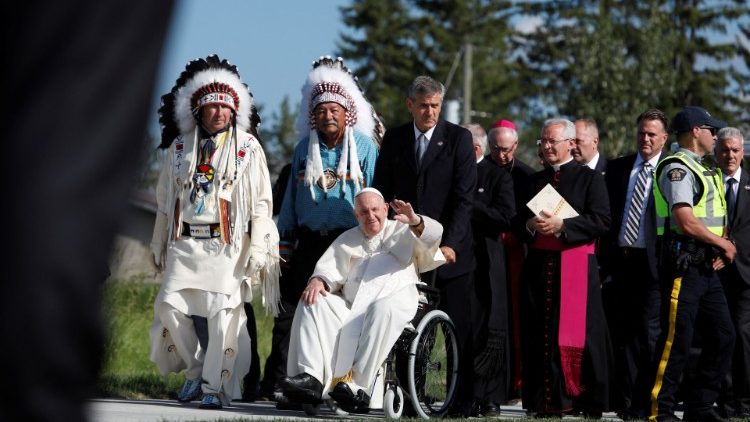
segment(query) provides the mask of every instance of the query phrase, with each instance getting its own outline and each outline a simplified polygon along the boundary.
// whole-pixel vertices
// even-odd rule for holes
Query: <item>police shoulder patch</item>
[[[682,181],[685,177],[687,175],[687,171],[683,169],[679,168],[674,168],[667,173],[668,178],[672,182]]]

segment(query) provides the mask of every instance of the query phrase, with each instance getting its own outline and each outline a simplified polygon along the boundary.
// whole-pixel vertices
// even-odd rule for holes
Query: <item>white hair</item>
[[[739,140],[742,145],[744,143],[744,139],[742,134],[740,130],[734,127],[724,127],[718,131],[717,136],[717,141],[721,141],[732,138],[735,138]]]
[[[575,124],[571,121],[567,119],[561,118],[552,118],[545,121],[542,127],[541,136],[543,136],[545,129],[550,126],[559,125],[564,125],[564,129],[562,135],[564,139],[576,139],[576,133]]]
[[[486,152],[488,148],[487,136],[484,130],[480,125],[471,123],[462,125],[462,127],[466,128],[472,134],[473,144],[480,146],[483,152]]]

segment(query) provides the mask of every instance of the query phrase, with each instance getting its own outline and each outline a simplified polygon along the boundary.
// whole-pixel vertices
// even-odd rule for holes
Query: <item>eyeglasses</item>
[[[701,126],[698,128],[709,130],[711,134],[715,136],[718,131],[718,129],[714,127],[708,126]]]
[[[576,140],[573,138],[567,138],[565,139],[560,140],[548,139],[540,139],[536,141],[537,145],[549,145],[553,146],[567,141]]]

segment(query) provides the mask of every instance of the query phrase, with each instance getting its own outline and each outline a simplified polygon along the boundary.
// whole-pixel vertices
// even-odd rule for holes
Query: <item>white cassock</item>
[[[238,132],[238,147],[234,146],[231,131],[213,156],[212,165],[230,160],[229,174],[238,174],[231,186],[221,187],[219,173],[215,177],[211,194],[207,195],[205,208],[198,213],[190,198],[191,190],[187,188],[195,164],[197,137],[179,138],[172,144],[168,161],[162,172],[157,190],[158,211],[152,244],[153,253],[165,263],[164,279],[154,305],[155,316],[150,330],[151,356],[161,374],[177,373],[184,369],[187,379],[203,378],[203,393],[217,394],[226,406],[232,398],[241,398],[240,381],[250,368],[250,339],[247,332],[243,302],[252,300],[252,285],[264,285],[264,298],[276,303],[275,295],[268,292],[277,289],[278,281],[275,273],[278,235],[271,216],[272,196],[265,155],[257,140],[245,132]],[[216,223],[222,218],[219,209],[220,199],[225,199],[230,212],[229,223],[232,227],[230,244],[219,238],[199,239],[182,234],[184,224],[196,225]],[[201,349],[190,315],[207,317],[209,340],[207,350]]]
[[[324,385],[324,395],[340,381],[355,383],[371,395],[376,373],[405,327],[415,316],[419,299],[416,284],[420,282],[418,274],[434,269],[446,262],[439,248],[443,229],[439,222],[422,215],[425,225],[419,239],[405,223],[387,219],[384,228],[377,236],[367,239],[359,227],[352,228],[338,237],[319,260],[312,276],[322,278],[326,283],[329,291],[326,296],[319,295],[314,305],[307,305],[300,300],[293,321],[287,367],[289,377],[308,372]]]

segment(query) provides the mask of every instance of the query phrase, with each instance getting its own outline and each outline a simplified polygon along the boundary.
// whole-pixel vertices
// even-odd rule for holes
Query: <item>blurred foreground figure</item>
[[[155,74],[173,2],[128,1],[110,2],[86,1],[48,2],[30,1],[14,5],[14,18],[3,25],[3,56],[6,64],[2,81],[3,92],[12,99],[12,107],[2,115],[8,171],[15,179],[6,187],[5,218],[10,250],[4,261],[9,264],[0,289],[0,320],[4,374],[12,385],[2,396],[0,421],[85,421],[84,401],[93,395],[102,352],[103,337],[100,316],[102,283],[108,275],[107,264],[114,235],[126,207],[127,193],[138,166],[136,159],[144,149],[145,131]]]

